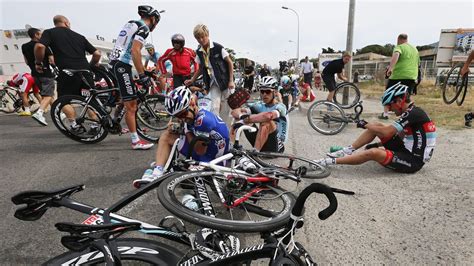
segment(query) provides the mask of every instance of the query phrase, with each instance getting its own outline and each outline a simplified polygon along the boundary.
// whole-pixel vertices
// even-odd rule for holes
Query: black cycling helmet
[[[160,20],[161,16],[159,12],[159,11],[148,5],[140,5],[142,6],[138,6],[138,14],[142,17],[155,17],[156,19],[156,25]]]
[[[171,38],[172,44],[177,43],[178,43],[184,46],[185,42],[185,39],[183,35],[178,33],[176,34],[174,34]]]

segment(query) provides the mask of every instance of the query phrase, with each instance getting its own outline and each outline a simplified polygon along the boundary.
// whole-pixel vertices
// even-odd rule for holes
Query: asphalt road
[[[305,227],[297,233],[297,238],[309,251],[317,262],[323,264],[473,264],[474,236],[473,232],[474,210],[474,186],[472,180],[474,173],[472,162],[474,135],[472,130],[450,131],[439,129],[438,143],[432,160],[418,173],[410,175],[394,173],[374,163],[357,166],[338,166],[333,168],[331,176],[321,181],[332,186],[355,191],[355,196],[338,196],[339,210],[326,221],[318,221],[317,212],[326,205],[325,200],[312,196],[307,204]],[[0,115],[0,172],[2,183],[0,190],[2,197],[0,205],[4,217],[1,221],[2,233],[0,255],[0,264],[38,264],[65,251],[59,241],[62,234],[55,229],[54,224],[61,221],[81,223],[85,216],[66,209],[50,209],[40,220],[33,222],[20,221],[13,217],[15,207],[10,200],[16,193],[27,190],[52,190],[78,184],[85,184],[87,189],[77,194],[74,198],[95,206],[107,207],[132,191],[131,181],[140,176],[154,156],[154,151],[131,151],[129,136],[109,136],[103,142],[93,145],[84,145],[68,139],[59,133],[50,122],[49,127],[41,127],[33,119],[8,115]],[[322,136],[309,126],[304,112],[294,111],[291,115],[291,127],[287,151],[315,159],[322,157],[331,145],[346,145],[361,132],[352,124],[337,136]],[[165,213],[154,192],[125,211],[127,215],[149,222],[157,222]],[[305,181],[297,185],[286,182],[286,189],[299,191],[312,181]],[[249,235],[246,242],[250,245],[255,239]]]

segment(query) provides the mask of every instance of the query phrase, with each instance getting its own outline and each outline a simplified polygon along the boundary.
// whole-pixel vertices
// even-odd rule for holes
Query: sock
[[[159,176],[163,175],[163,166],[157,166],[159,165],[155,166],[154,170],[153,171],[153,176]]]
[[[24,111],[26,112],[30,112],[30,107],[24,107]]]
[[[40,107],[40,109],[38,109],[36,113],[39,113],[37,114],[42,116],[44,113],[44,109],[43,111]]]
[[[385,112],[384,110],[383,115],[383,116],[388,117],[388,112]]]
[[[335,165],[336,163],[336,158],[325,158],[325,161],[327,165]]]
[[[136,142],[140,141],[140,139],[137,133],[138,132],[132,132],[134,133],[130,133],[131,139],[133,144],[134,143],[138,143]]]
[[[352,145],[348,146],[343,148],[343,152],[346,154],[351,155],[355,150],[352,146]]]
[[[74,121],[71,121],[71,127],[76,128],[78,126],[76,122],[76,120],[72,120]]]

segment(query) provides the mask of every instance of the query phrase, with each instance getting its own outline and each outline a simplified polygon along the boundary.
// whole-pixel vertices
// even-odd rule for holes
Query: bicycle
[[[349,82],[343,82],[336,85],[335,93],[333,97],[333,102],[343,109],[348,109],[352,108],[357,105],[360,101],[361,94],[359,89],[356,85],[356,84]]]
[[[22,192],[11,198],[14,205],[27,204],[15,211],[15,217],[21,220],[32,221],[40,219],[49,208],[63,206],[90,215],[82,225],[67,223],[60,223],[56,224],[57,229],[72,234],[61,238],[61,244],[72,250],[48,260],[45,264],[77,265],[103,263],[107,265],[121,265],[122,260],[139,261],[143,263],[157,265],[228,265],[232,263],[244,263],[248,265],[251,261],[265,258],[270,259],[270,265],[316,265],[311,257],[301,244],[294,240],[295,231],[304,225],[303,214],[303,207],[308,197],[313,193],[324,194],[329,201],[329,206],[319,212],[318,216],[322,221],[331,216],[337,209],[337,200],[334,194],[338,190],[319,183],[314,183],[305,188],[298,197],[295,204],[291,209],[292,214],[288,222],[275,230],[267,229],[260,232],[264,243],[240,249],[240,245],[235,245],[223,252],[211,249],[216,239],[207,239],[202,232],[195,234],[188,233],[180,220],[169,225],[163,224],[175,218],[164,218],[157,227],[143,222],[119,215],[115,213],[137,198],[159,186],[163,179],[160,179],[126,197],[107,209],[98,208],[70,199],[71,195],[84,189],[83,185],[76,186],[51,192],[31,191]],[[187,245],[193,249],[185,253],[175,248],[157,241],[137,238],[118,238],[121,234],[136,230],[148,234],[160,236]],[[353,192],[341,190],[345,194],[354,194]],[[222,247],[227,243],[218,242]],[[103,222],[108,224],[96,225]]]
[[[344,111],[338,104],[323,100],[322,101],[318,101],[312,104],[308,110],[307,115],[308,121],[312,128],[322,134],[327,135],[334,135],[342,131],[346,127],[349,122],[357,123],[361,114],[363,111],[362,101],[359,101],[354,107],[354,114],[347,115]]]
[[[11,113],[18,112],[23,106],[23,101],[21,96],[21,92],[19,88],[10,86],[3,82],[0,86],[0,111],[6,113]],[[29,104],[30,104],[32,112],[39,108],[38,100],[34,97],[33,92],[29,92],[28,95]]]
[[[460,75],[462,67],[463,67],[463,63],[456,64],[449,70],[441,84],[442,93],[443,97],[443,101],[447,104],[451,104],[456,101],[456,104],[460,107],[463,103],[468,90],[469,78],[468,73],[463,76]]]
[[[119,89],[112,87],[110,83],[108,89],[95,89],[87,80],[84,75],[94,75],[90,70],[79,70],[63,69],[63,72],[70,76],[78,75],[86,86],[82,91],[82,96],[70,95],[66,95],[59,98],[54,102],[51,108],[51,115],[53,122],[60,132],[69,138],[78,142],[91,144],[102,141],[109,133],[114,134],[122,134],[122,128],[120,123],[125,113],[125,109],[122,103],[116,103],[117,97],[112,94],[119,95]],[[137,132],[139,136],[151,142],[157,142],[162,130],[166,129],[167,125],[171,118],[164,108],[165,95],[159,94],[147,95],[138,90],[138,106],[136,114],[136,118]],[[76,117],[73,119],[66,118],[66,113],[72,109],[75,111]],[[114,117],[111,115],[111,106],[116,106]],[[72,128],[73,121],[80,127]],[[112,74],[104,74],[104,77],[110,76]]]

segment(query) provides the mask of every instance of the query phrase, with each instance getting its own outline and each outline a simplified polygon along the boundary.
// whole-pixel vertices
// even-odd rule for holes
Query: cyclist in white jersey
[[[146,88],[152,86],[152,82],[151,78],[145,75],[142,61],[141,52],[144,43],[150,32],[153,31],[160,20],[160,13],[150,6],[143,5],[138,7],[138,13],[142,19],[138,20],[132,20],[127,23],[120,32],[110,57],[110,65],[118,83],[126,111],[125,119],[131,135],[132,141],[132,148],[139,150],[150,149],[154,144],[139,139],[136,129],[135,114],[137,110],[137,99],[136,88],[132,78],[132,61],[139,75],[139,82]]]

